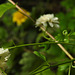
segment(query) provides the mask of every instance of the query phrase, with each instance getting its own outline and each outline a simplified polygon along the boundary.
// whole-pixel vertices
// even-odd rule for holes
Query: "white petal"
[[[43,23],[43,26],[46,27],[47,27],[47,23]]]
[[[59,21],[53,21],[51,22],[58,23],[59,23]]]
[[[49,22],[49,24],[52,28],[54,26],[53,23]]]
[[[2,48],[0,48],[0,55],[5,53],[9,53],[8,49],[5,49],[5,50]]]
[[[52,19],[54,20],[54,21],[59,19],[56,17]]]
[[[10,56],[10,53],[9,55],[5,57],[5,61],[7,61]]]

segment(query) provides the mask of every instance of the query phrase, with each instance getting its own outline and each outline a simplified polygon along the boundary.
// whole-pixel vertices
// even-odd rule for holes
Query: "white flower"
[[[36,26],[44,25],[42,26],[45,28],[46,28],[49,23],[50,28],[51,27],[55,27],[54,26],[58,28],[59,28],[58,22],[59,24],[59,22],[57,17],[54,17],[54,14],[47,14],[42,16],[36,20]],[[47,23],[48,21],[48,24]]]
[[[10,53],[8,49],[0,48],[0,67],[3,69],[5,69],[6,65],[7,67],[6,62],[10,56]]]
[[[0,48],[0,55],[6,54],[9,53],[8,49],[5,49],[5,50],[2,48]]]
[[[10,53],[8,49],[0,48],[0,60],[6,61],[9,55],[9,53]]]

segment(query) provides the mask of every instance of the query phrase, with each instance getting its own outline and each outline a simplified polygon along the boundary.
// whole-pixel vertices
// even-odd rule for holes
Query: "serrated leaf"
[[[4,16],[3,15],[8,9],[16,7],[10,3],[3,3],[5,4],[1,4],[0,7],[0,17]]]
[[[46,57],[43,55],[36,51],[32,52],[37,55],[39,57],[46,61]]]

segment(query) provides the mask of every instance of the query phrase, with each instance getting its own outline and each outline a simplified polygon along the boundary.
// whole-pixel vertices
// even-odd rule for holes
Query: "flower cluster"
[[[0,48],[0,68],[2,68],[4,70],[7,66],[6,62],[10,56],[10,53],[8,49]]]
[[[18,26],[19,26],[28,19],[27,18],[26,16],[22,14],[20,10],[19,10],[13,13],[13,22],[16,22]],[[23,9],[27,15],[30,15],[30,13],[24,9]]]
[[[42,16],[36,20],[36,26],[44,25],[43,26],[45,29],[49,23],[50,28],[51,27],[55,27],[54,26],[58,28],[59,28],[59,24],[58,26],[59,22],[57,17],[54,17],[54,14],[47,14]],[[48,23],[48,24],[47,25],[47,23]]]

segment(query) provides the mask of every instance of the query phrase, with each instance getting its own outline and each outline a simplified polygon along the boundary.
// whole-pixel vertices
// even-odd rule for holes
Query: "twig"
[[[38,72],[32,73],[29,75],[34,75],[44,71],[51,68],[51,67],[55,67],[63,64],[69,63],[75,61],[75,59],[74,59],[72,60],[71,60],[64,62],[53,65],[50,65],[50,67],[48,67]]]
[[[12,47],[8,47],[8,49],[19,48],[19,47],[30,46],[40,45],[45,44],[58,44],[59,42],[44,42],[40,43],[34,43],[28,44],[16,45]],[[75,44],[69,43],[60,42],[62,44],[73,45],[75,45]]]
[[[21,9],[16,3],[11,0],[8,0],[9,2],[16,6],[16,8],[22,12],[23,14],[29,18],[34,22],[35,22],[30,16],[26,14],[26,12]]]
[[[70,53],[59,43],[57,44],[64,52],[70,59],[74,59]],[[48,36],[52,38],[55,42],[59,42],[57,41],[56,40],[50,33],[49,33],[41,26],[40,28],[44,31],[45,31]]]
[[[16,4],[11,0],[7,0],[10,2],[14,5],[15,5],[17,9],[18,9],[25,15],[29,18],[34,22],[35,22],[30,16],[25,13],[25,11],[24,11]],[[59,43],[60,44],[57,44],[62,50],[70,59],[74,59],[70,53]],[[55,41],[57,40],[48,32],[42,27],[40,26],[41,29],[46,32],[46,34],[56,42],[57,42],[59,41]]]

